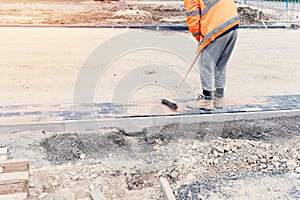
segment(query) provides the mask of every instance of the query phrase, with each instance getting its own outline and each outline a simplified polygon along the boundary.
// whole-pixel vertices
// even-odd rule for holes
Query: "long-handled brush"
[[[182,86],[188,75],[192,69],[196,61],[197,61],[200,54],[200,52],[198,52],[190,67],[189,68],[184,77],[173,94],[171,98],[161,99],[161,103],[168,106],[170,108],[176,110],[178,107],[177,102],[173,100],[173,99]]]

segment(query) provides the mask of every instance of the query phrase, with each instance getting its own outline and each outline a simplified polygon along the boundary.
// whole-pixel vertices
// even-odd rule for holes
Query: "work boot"
[[[191,109],[208,110],[213,110],[214,108],[213,100],[212,98],[210,99],[206,99],[205,96],[201,95],[199,95],[197,101],[188,103],[186,106]]]
[[[220,109],[224,107],[225,106],[225,102],[224,97],[219,98],[215,97],[214,96],[213,103],[214,101],[214,106],[216,109]]]

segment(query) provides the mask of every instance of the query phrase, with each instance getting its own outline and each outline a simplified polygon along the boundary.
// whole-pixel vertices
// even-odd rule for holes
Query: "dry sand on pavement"
[[[83,64],[89,56],[98,46],[118,35],[126,33],[128,29],[78,29],[56,28],[1,28],[0,35],[0,52],[1,56],[0,63],[0,79],[1,105],[40,104],[49,104],[72,103],[74,90],[78,74],[82,69]],[[237,45],[229,64],[226,95],[235,97],[246,96],[280,95],[291,94],[299,94],[300,76],[300,35],[298,30],[240,30]],[[190,57],[184,60],[167,52],[149,50],[145,49],[124,55],[120,55],[118,59],[113,60],[107,71],[99,79],[94,96],[94,102],[110,102],[119,84],[126,84],[126,77],[138,67],[152,63],[165,66],[175,71],[182,76],[187,69],[193,57],[196,44],[190,34],[186,32],[173,32],[163,31],[158,33],[164,38],[178,34],[188,38],[192,41],[186,50]],[[149,70],[144,70],[140,76],[152,76],[153,84],[142,87],[134,84],[131,89],[124,93],[130,93],[130,99],[138,101],[147,101],[156,100],[169,95],[170,91],[159,84],[163,81],[175,87],[179,82],[178,77],[167,76],[158,69],[152,70],[150,65]],[[193,98],[200,89],[199,76],[196,67],[189,76],[187,82],[189,87],[184,87],[180,93],[180,98]],[[111,49],[118,48],[112,45]]]

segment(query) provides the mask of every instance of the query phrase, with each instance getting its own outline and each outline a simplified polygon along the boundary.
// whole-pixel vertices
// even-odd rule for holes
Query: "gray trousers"
[[[203,49],[199,58],[200,77],[203,90],[214,91],[214,88],[224,88],[226,80],[226,72],[227,64],[231,55],[236,42],[237,36],[237,28],[220,37],[216,39]],[[220,94],[219,97],[223,97],[223,94]]]

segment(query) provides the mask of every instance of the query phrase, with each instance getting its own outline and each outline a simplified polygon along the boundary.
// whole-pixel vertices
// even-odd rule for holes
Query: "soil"
[[[18,1],[16,2],[6,1],[0,3],[0,24],[111,24],[185,24],[186,15],[183,1],[176,1],[172,4],[167,4],[163,2],[158,3],[149,1],[145,1],[133,2],[113,1],[110,3],[105,3],[97,1],[32,1]],[[249,7],[241,6],[238,9],[242,24],[256,24],[260,23],[257,19],[257,11]],[[261,17],[266,20],[269,17],[264,16],[263,13],[259,13]]]
[[[116,128],[100,130],[96,132],[74,133],[60,133],[28,132],[16,133],[11,137],[2,137],[0,146],[9,146],[9,158],[30,158],[30,199],[89,199],[89,192],[93,190],[100,190],[106,195],[107,199],[162,199],[161,189],[159,185],[159,177],[167,177],[177,199],[213,199],[217,198],[246,199],[269,198],[296,199],[300,198],[299,186],[300,182],[300,131],[299,116],[286,118],[284,117],[260,120],[191,124],[175,124],[163,127],[154,127],[145,129],[141,132],[128,133]],[[236,192],[243,188],[242,192]]]

